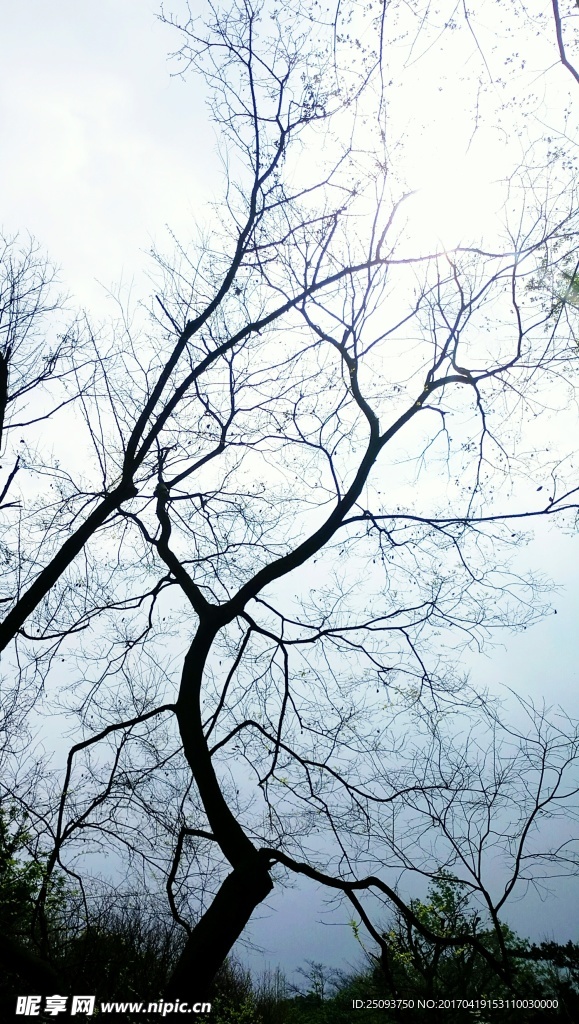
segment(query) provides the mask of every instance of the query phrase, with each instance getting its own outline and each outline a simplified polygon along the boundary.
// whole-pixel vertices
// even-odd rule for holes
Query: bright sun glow
[[[449,249],[462,244],[466,245],[480,243],[483,236],[494,235],[502,220],[501,214],[505,197],[505,184],[501,179],[502,147],[475,140],[466,153],[447,141],[446,146],[440,138],[431,146],[424,144],[421,157],[416,160],[409,174],[415,194],[408,201],[405,212],[408,219],[409,235],[423,246]]]

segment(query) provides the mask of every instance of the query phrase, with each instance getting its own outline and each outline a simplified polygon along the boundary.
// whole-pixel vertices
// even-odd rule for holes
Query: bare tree
[[[50,961],[51,939],[45,908],[51,873],[59,866],[73,875],[90,912],[84,850],[119,850],[136,889],[164,873],[169,910],[187,933],[186,947],[168,986],[169,995],[200,998],[254,912],[286,870],[309,876],[348,899],[378,942],[369,893],[396,907],[430,942],[476,946],[496,970],[508,975],[508,950],[488,951],[473,934],[435,933],[414,915],[400,878],[458,869],[500,930],[499,912],[517,883],[543,879],[542,864],[570,864],[568,838],[548,846],[541,820],[574,809],[577,726],[526,706],[527,726],[506,726],[490,698],[472,691],[455,665],[464,646],[482,647],[502,627],[525,628],[542,612],[541,581],[518,576],[506,563],[527,518],[574,514],[577,488],[555,453],[524,460],[517,440],[533,424],[545,396],[564,407],[572,393],[563,380],[575,349],[560,317],[533,305],[529,285],[544,264],[565,269],[576,248],[576,201],[568,187],[546,190],[522,170],[525,200],[506,224],[502,244],[422,252],[405,239],[405,191],[391,182],[382,116],[379,61],[364,52],[357,63],[334,29],[298,5],[281,11],[239,1],[212,11],[207,24],[166,18],[182,33],[181,66],[204,75],[227,164],[220,226],[169,256],[155,254],[157,282],[148,316],[124,314],[113,333],[85,336],[90,368],[72,352],[78,462],[50,467],[45,486],[38,466],[19,490],[18,573],[8,577],[10,607],[0,627],[0,647],[32,689],[43,687],[76,727],[58,800],[39,793],[30,809],[47,850],[48,866],[34,922],[39,950]],[[547,499],[534,506],[519,503],[516,483],[549,478]],[[498,895],[489,881],[487,854],[504,858],[504,888]],[[50,363],[49,382],[67,383]]]
[[[30,571],[34,572],[38,565],[33,545],[23,550],[18,542],[22,527],[23,503],[16,492],[17,474],[29,471],[37,458],[46,477],[51,471],[48,452],[41,454],[38,433],[49,427],[61,412],[80,399],[91,375],[92,367],[83,342],[82,330],[76,320],[71,323],[64,305],[64,297],[56,291],[57,272],[34,239],[2,236],[0,240],[0,443],[3,461],[3,480],[0,486],[0,556],[3,566],[0,605],[11,605]],[[11,683],[5,678],[0,703],[0,732],[4,738],[4,747],[9,738],[16,740],[31,708],[31,694],[18,686],[23,678],[17,672]]]

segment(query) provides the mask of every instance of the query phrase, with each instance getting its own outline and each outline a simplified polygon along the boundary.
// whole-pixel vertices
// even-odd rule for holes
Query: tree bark
[[[166,989],[165,997],[190,1002],[209,1001],[215,976],[248,923],[255,908],[267,897],[273,887],[269,872],[272,855],[257,850],[228,805],[215,771],[203,726],[200,697],[204,668],[217,632],[231,617],[212,607],[200,620],[199,626],[185,659],[176,711],[185,756],[189,764],[215,840],[234,870],[226,877],[212,903],[193,929]]]
[[[194,928],[166,988],[165,998],[172,1000],[178,999],[190,1002],[209,1001],[215,976],[248,922],[254,910],[268,895],[273,887],[266,862],[258,855],[248,862],[235,868],[225,879],[211,905]]]

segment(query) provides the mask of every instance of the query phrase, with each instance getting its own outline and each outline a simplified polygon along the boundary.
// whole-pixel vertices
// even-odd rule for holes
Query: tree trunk
[[[267,867],[261,858],[257,857],[236,868],[227,876],[211,905],[194,928],[166,988],[165,997],[172,1000],[178,999],[190,1002],[209,1001],[214,977],[248,922],[254,910],[271,892],[273,885]]]

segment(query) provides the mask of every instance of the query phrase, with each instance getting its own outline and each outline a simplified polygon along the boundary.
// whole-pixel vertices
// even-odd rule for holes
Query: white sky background
[[[179,46],[179,38],[153,18],[158,6],[143,0],[60,0],[54,5],[42,0],[3,1],[0,39],[0,222],[8,234],[22,229],[35,235],[61,269],[62,285],[99,320],[112,308],[103,288],[135,280],[138,292],[151,243],[170,249],[167,223],[183,241],[190,237],[195,218],[208,219],[207,202],[218,187],[221,175],[199,81],[170,78],[166,54]],[[524,152],[526,141],[509,133],[509,111],[503,112],[503,126],[481,124],[466,155],[473,123],[464,119],[465,97],[469,98],[480,66],[455,35],[462,87],[457,90],[449,81],[437,84],[437,45],[399,81],[413,110],[400,115],[398,81],[391,93],[393,139],[402,136],[406,119],[416,127],[405,136],[402,160],[411,187],[422,187],[412,202],[410,237],[441,239],[447,244],[473,237],[489,226],[499,204],[496,181]],[[529,632],[506,641],[506,649],[472,661],[473,677],[482,684],[506,683],[523,694],[562,702],[572,714],[577,710],[576,624],[579,619],[579,591],[576,578],[577,545],[544,526],[537,530],[537,540],[521,553],[519,565],[542,569],[565,588],[554,602],[559,612]],[[321,905],[312,887],[301,884],[290,893],[276,893],[267,903],[279,913],[262,908],[251,934],[266,949],[265,960],[290,970],[309,957],[336,965],[356,958],[358,952],[344,915],[317,926]],[[577,939],[573,902],[577,900],[576,886],[572,898],[547,905],[538,912],[536,904],[513,905],[509,919],[527,935]],[[566,103],[567,77],[557,66],[537,83],[545,116],[555,122]],[[552,41],[539,36],[528,54],[528,80],[557,59]],[[496,61],[508,85],[488,85],[497,102],[520,89],[524,75],[518,66],[503,68],[499,49]],[[491,10],[497,3],[487,3],[489,52],[494,44]],[[264,958],[252,957],[252,965],[259,966]]]
[[[1,220],[7,230],[27,229],[39,239],[62,268],[62,280],[78,302],[103,313],[103,292],[96,281],[107,287],[130,281],[146,263],[143,254],[154,239],[166,245],[165,224],[186,237],[194,216],[202,211],[215,172],[199,88],[170,77],[166,54],[179,40],[154,18],[158,5],[137,0],[74,3],[70,0],[51,5],[38,0],[19,5],[3,4],[1,44],[2,52],[0,113],[4,155],[0,172]]]

